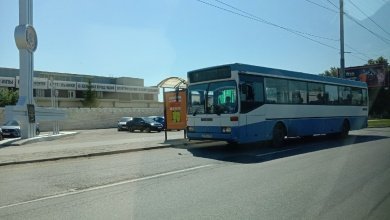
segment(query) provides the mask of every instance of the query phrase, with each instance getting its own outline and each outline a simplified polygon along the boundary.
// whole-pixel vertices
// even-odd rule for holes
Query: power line
[[[366,62],[367,60],[362,58],[358,56],[353,54],[354,53],[349,53],[349,55],[350,55],[361,60]],[[371,59],[370,57],[369,59]]]
[[[354,51],[355,51],[355,53],[359,54],[367,58],[367,59],[371,59],[372,58],[367,55],[357,50],[348,44],[345,43],[345,47],[346,46],[350,49]]]
[[[306,39],[327,47],[335,50],[339,51],[339,49],[335,47],[319,41],[312,38],[311,37],[314,37],[326,40],[333,41],[339,41],[338,39],[334,39],[326,37],[324,37],[303,32],[293,29],[282,26],[271,22],[252,14],[242,10],[234,6],[228,4],[219,0],[214,0],[217,2],[230,8],[235,10],[235,11],[225,8],[219,6],[202,0],[197,0],[197,1],[209,6],[216,8],[223,11],[231,13],[235,15],[239,16],[259,22],[263,23],[282,29],[291,33],[297,35]],[[355,49],[350,46],[348,46],[349,48],[353,50],[358,54],[362,55],[368,58],[368,59],[372,59],[370,57],[363,53],[362,53]],[[361,60],[366,61],[366,60],[356,55],[352,54],[349,54]]]
[[[339,7],[334,4],[334,3],[329,0],[326,1],[328,2],[332,5],[337,9],[339,9]]]
[[[348,16],[347,17],[358,25],[366,30],[376,37],[381,40],[385,43],[390,45],[390,40],[384,37],[383,37],[369,29],[355,19],[350,15],[349,14],[345,12],[344,15]]]
[[[304,0],[310,3],[318,6],[332,12],[337,13],[339,12],[335,10],[320,4],[312,1],[310,0]]]
[[[307,35],[313,37],[314,37],[331,41],[340,41],[337,39],[335,39],[327,37],[320,36],[304,32],[300,31],[294,29],[281,26],[266,20],[257,16],[242,10],[238,8],[226,3],[219,0],[214,0],[217,2],[238,11],[250,16],[258,19],[263,21],[267,24],[280,28],[284,29],[301,34]]]
[[[216,5],[202,0],[197,0],[197,1],[212,7],[243,17],[249,19],[259,22],[263,23],[282,29],[291,33],[297,35],[306,39],[317,43],[327,47],[338,51],[338,48],[332,46],[319,41],[304,35],[307,35],[324,39],[335,41],[337,41],[337,40],[329,38],[318,36],[307,33],[306,33],[289,28],[279,25],[276,24],[249,13],[221,1],[217,0],[214,1],[216,1],[237,11],[235,11],[225,8]]]
[[[348,16],[347,17],[358,25],[360,26],[378,38],[387,44],[389,44],[390,40],[384,37],[383,37],[369,29],[356,20],[351,16],[348,13],[344,12],[344,15]],[[338,9],[338,6],[331,1],[329,0],[327,0],[328,3],[332,5],[336,8]]]
[[[339,13],[338,11],[331,9],[327,7],[311,1],[309,0],[304,0],[310,3],[314,4],[320,7],[333,12],[335,13]],[[367,58],[370,59],[372,58],[367,55],[357,50],[351,46],[347,44],[345,44],[348,48],[354,51],[355,51],[355,53],[362,55]],[[327,1],[335,7],[337,8],[337,6],[330,1]],[[360,57],[359,59],[361,59]]]
[[[388,34],[389,36],[390,34],[390,33],[383,28],[376,22],[372,19],[362,10],[354,3],[350,0],[348,1],[358,10],[364,15],[379,28],[384,32]]]

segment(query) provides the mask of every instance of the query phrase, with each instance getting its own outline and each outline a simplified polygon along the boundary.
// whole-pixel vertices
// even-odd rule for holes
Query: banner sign
[[[181,91],[166,92],[164,93],[165,99],[165,104],[164,102],[166,114],[167,129],[186,129],[187,122],[186,95],[186,90],[179,90]]]
[[[389,85],[389,74],[387,71],[387,66],[382,64],[379,64],[375,65],[371,65],[352,67],[345,68],[345,78],[349,79],[354,80],[365,82],[367,83],[368,87],[388,87]]]
[[[79,90],[83,91],[87,90],[88,84],[87,82],[60,81],[58,80],[51,81],[46,78],[42,78],[34,77],[33,80],[34,81],[33,86],[34,89],[51,89],[53,85],[55,89],[64,90]],[[130,93],[159,94],[159,88],[149,87],[132,86],[109,84],[95,83],[91,83],[92,89],[93,91],[106,92],[113,92]],[[20,88],[19,81],[19,76],[14,77],[0,77],[0,87],[13,87]]]
[[[52,88],[53,85],[55,89],[66,90],[76,90],[76,82],[68,81],[58,81],[57,80],[53,81],[54,86],[50,80],[49,82],[49,88]]]
[[[36,89],[47,89],[48,87],[48,83],[46,78],[42,78],[34,77],[33,80],[33,88]],[[20,88],[20,79],[19,81],[20,77],[18,76],[16,76],[16,80],[15,85],[16,88]]]
[[[96,87],[96,91],[111,92],[115,92],[115,85],[111,84],[98,84],[97,82]]]
[[[15,78],[13,77],[0,77],[0,86],[3,87],[15,87]]]
[[[142,87],[130,86],[120,85],[116,85],[116,92],[129,93],[152,93],[154,94],[159,92],[158,88],[148,88]]]
[[[92,83],[91,82],[92,90],[96,91],[109,92],[115,92],[115,85],[111,84],[107,84]],[[77,90],[87,90],[88,84],[89,83],[83,82],[77,82]]]
[[[38,78],[34,77],[33,80],[33,88],[36,89],[47,89],[48,87],[48,80],[45,78]],[[19,83],[19,80],[18,81]]]

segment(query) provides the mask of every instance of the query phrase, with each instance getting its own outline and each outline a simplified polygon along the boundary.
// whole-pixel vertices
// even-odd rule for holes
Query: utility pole
[[[345,55],[344,48],[344,24],[343,19],[344,15],[343,4],[343,0],[340,0],[340,70],[339,77],[341,78],[345,78],[345,64],[344,53]]]

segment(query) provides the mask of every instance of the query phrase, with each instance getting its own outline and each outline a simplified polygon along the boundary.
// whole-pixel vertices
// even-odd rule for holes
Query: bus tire
[[[342,125],[341,131],[338,136],[341,138],[345,138],[349,135],[350,127],[349,121],[346,119],[345,119]]]
[[[272,145],[275,147],[279,148],[284,146],[285,145],[285,141],[286,131],[285,127],[282,123],[278,123],[274,126],[273,130]]]

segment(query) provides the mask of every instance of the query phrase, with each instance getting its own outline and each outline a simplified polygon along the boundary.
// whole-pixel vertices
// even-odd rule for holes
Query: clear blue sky
[[[221,10],[195,0],[64,0],[60,1],[44,0],[34,0],[34,24],[38,37],[38,47],[35,53],[35,70],[62,72],[117,77],[125,76],[143,78],[146,86],[152,86],[169,76],[178,76],[186,79],[186,72],[194,69],[236,62],[305,72],[317,74],[333,66],[339,67],[339,51],[329,48],[275,27]],[[276,24],[311,34],[339,40],[339,15],[331,10],[325,9],[304,0],[224,0],[224,2]],[[367,59],[380,56],[390,59],[390,42],[385,43],[345,17],[345,42],[366,56],[356,53],[346,55],[346,66],[364,65]],[[19,68],[18,51],[14,42],[14,30],[18,23],[18,0],[0,0],[0,67]],[[390,0],[350,0],[390,33],[390,13],[383,13],[384,7],[390,4]],[[390,35],[379,29],[373,24],[352,5],[349,0],[344,0],[345,8],[349,14],[383,37],[390,39]],[[337,10],[330,2],[338,6],[339,0],[310,0],[330,9]],[[339,48],[339,42],[313,38],[333,47]],[[202,0],[220,7],[234,10],[214,0]],[[382,10],[381,17],[376,16],[380,10]],[[353,51],[346,46],[345,51]],[[351,55],[359,56],[362,60]]]

